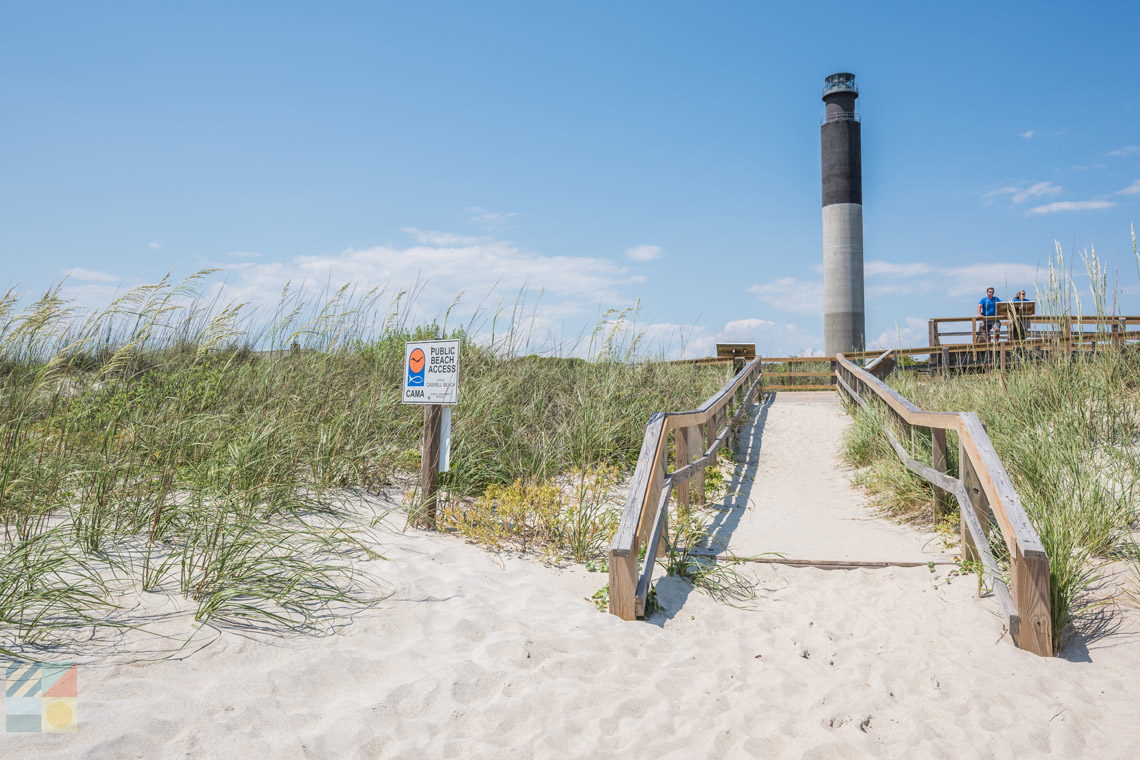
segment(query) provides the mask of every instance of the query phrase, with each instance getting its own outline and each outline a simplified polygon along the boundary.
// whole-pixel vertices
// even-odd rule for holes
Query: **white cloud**
[[[1072,211],[1095,210],[1111,208],[1115,206],[1115,202],[1104,200],[1090,200],[1086,201],[1060,201],[1030,208],[1026,213],[1027,216],[1038,215]]]
[[[121,278],[115,275],[88,269],[76,267],[64,271],[65,275],[72,279],[87,282],[98,282],[107,283],[120,281]]]
[[[869,301],[886,296],[917,295],[940,292],[952,298],[981,293],[988,284],[1000,288],[1027,288],[1037,281],[1039,273],[1036,266],[1010,262],[1000,262],[947,266],[937,266],[924,263],[898,263],[879,260],[870,260],[864,263],[865,297]],[[801,314],[820,314],[822,310],[822,282],[785,277],[766,283],[751,286],[749,290],[771,306],[786,312]]]
[[[1116,192],[1119,195],[1136,195],[1140,194],[1140,179],[1136,179],[1130,186]]]
[[[802,280],[790,277],[783,277],[773,281],[750,286],[748,291],[755,294],[763,301],[775,308],[792,313],[819,314],[822,307],[822,281]]]
[[[936,266],[920,263],[899,264],[878,260],[872,260],[865,263],[866,294],[869,299],[884,295],[903,294],[919,294],[943,291],[951,297],[973,294],[982,290],[989,284],[1000,288],[1006,285],[1031,284],[1037,279],[1039,272],[1036,266],[1010,262],[1000,262],[973,264],[957,266]]]
[[[805,330],[794,324],[752,317],[728,321],[719,331],[698,325],[684,325],[668,323],[655,323],[641,329],[646,349],[668,358],[695,358],[715,355],[715,345],[721,342],[756,343],[758,354],[767,356],[820,355],[822,347],[822,336]]]
[[[230,258],[247,259],[254,259],[263,258],[263,254],[258,252],[236,251],[226,252],[225,256]]]
[[[488,236],[470,236],[452,233],[426,230],[422,230],[412,227],[405,227],[401,230],[418,242],[438,246],[466,246],[489,242],[492,238]]]
[[[148,243],[148,248],[154,250],[158,250],[162,248],[162,243],[151,241],[153,242]]]
[[[982,293],[985,287],[992,286],[1001,289],[1007,286],[1018,289],[1034,282],[1041,273],[1036,266],[1010,262],[996,262],[939,268],[939,285],[946,288],[947,296],[955,297]]]
[[[1028,130],[1017,134],[1024,139],[1032,139],[1035,134],[1035,130]]]
[[[663,249],[659,246],[642,244],[626,250],[625,253],[626,257],[636,261],[647,262],[661,258],[663,254]]]
[[[911,277],[932,272],[936,268],[926,263],[912,263],[900,264],[879,260],[873,260],[865,262],[864,271],[865,277],[897,276],[902,277]]]
[[[488,230],[499,230],[509,228],[511,220],[518,216],[518,212],[494,212],[478,207],[471,207],[468,211],[469,215],[467,221]]]
[[[1002,196],[1007,195],[1011,195],[1018,192],[1022,189],[1020,186],[1006,185],[991,189],[985,192],[981,196],[984,204],[988,205],[992,203]]]
[[[1115,157],[1122,157],[1134,155],[1140,152],[1140,146],[1130,145],[1109,152],[1105,155]]]
[[[1063,188],[1049,181],[1042,181],[1034,184],[1025,189],[1013,194],[1011,199],[1015,204],[1019,204],[1031,198],[1055,195],[1063,192]]]
[[[917,317],[907,316],[901,325],[896,323],[894,329],[884,331],[868,343],[868,349],[884,349],[926,345],[928,338],[928,321]]]
[[[984,192],[981,197],[984,204],[988,205],[1005,196],[1009,196],[1014,204],[1019,204],[1031,198],[1055,195],[1063,192],[1063,188],[1050,181],[1043,181],[1026,186],[1021,184],[1000,186]]]
[[[226,268],[225,283],[219,286],[225,299],[269,306],[275,304],[287,283],[294,289],[333,291],[348,283],[358,294],[379,287],[391,296],[406,291],[412,303],[404,305],[413,321],[441,317],[461,294],[467,293],[479,302],[465,312],[471,314],[482,304],[493,310],[493,304],[510,302],[527,293],[536,298],[542,315],[549,318],[588,314],[600,303],[611,306],[630,302],[622,288],[636,282],[627,269],[605,258],[558,256],[546,256],[522,250],[508,241],[492,241],[460,246],[417,245],[407,248],[380,246],[363,249],[348,249],[337,254],[298,256],[286,261],[242,262],[230,263]]]
[[[123,289],[118,286],[104,283],[91,283],[69,286],[65,284],[60,290],[61,296],[65,299],[72,301],[81,308],[96,310],[103,309],[115,298],[123,294]]]

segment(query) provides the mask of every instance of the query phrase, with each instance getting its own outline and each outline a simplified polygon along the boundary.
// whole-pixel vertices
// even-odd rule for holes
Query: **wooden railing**
[[[728,439],[737,422],[741,420],[762,383],[761,358],[750,362],[699,408],[687,411],[654,413],[648,421],[624,512],[609,551],[609,608],[611,613],[629,621],[644,615],[657,553],[665,541],[668,522],[668,504],[672,492],[676,491],[679,504],[685,505],[694,500],[703,500],[705,468],[716,462],[716,454]],[[666,473],[667,437],[674,430],[675,434],[675,470]],[[639,559],[642,547],[646,550],[643,564]]]
[[[967,557],[981,564],[1006,618],[1013,641],[1021,648],[1044,656],[1053,655],[1050,597],[1049,560],[979,417],[972,412],[931,412],[920,409],[866,369],[862,369],[840,354],[835,357],[838,388],[857,404],[870,409],[871,398],[880,403],[888,418],[884,429],[897,456],[912,472],[957,500],[961,519],[960,528],[963,548]],[[1010,558],[1011,589],[990,547],[986,529],[993,515]],[[946,431],[957,433],[959,471],[958,478],[948,473]],[[915,456],[917,436],[928,436],[931,444],[931,463],[920,462]],[[910,443],[910,451],[901,443],[897,434]],[[944,501],[936,499],[935,510],[940,511]]]
[[[1140,316],[1023,315],[1002,317],[981,317],[977,316],[932,318],[928,320],[930,347],[952,346],[975,343],[983,320],[997,323],[999,341],[1015,341],[1065,343],[1077,345],[1093,343],[1116,345],[1140,340]]]

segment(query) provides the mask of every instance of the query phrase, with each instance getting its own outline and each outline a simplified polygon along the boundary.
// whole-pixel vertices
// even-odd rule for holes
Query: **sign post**
[[[450,463],[451,409],[458,401],[460,341],[456,339],[406,342],[402,403],[424,406],[424,428],[420,474],[421,499],[416,508],[420,518],[427,526],[434,527],[436,520],[436,498],[439,481],[439,473],[447,471]]]

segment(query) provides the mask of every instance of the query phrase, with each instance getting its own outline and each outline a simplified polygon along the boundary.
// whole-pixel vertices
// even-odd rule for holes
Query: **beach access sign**
[[[402,401],[406,404],[441,405],[456,405],[458,400],[460,341],[456,340],[433,340],[409,342],[405,344],[405,362]]]

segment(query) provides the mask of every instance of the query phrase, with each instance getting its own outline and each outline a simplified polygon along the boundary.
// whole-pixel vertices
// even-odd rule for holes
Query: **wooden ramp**
[[[851,483],[852,472],[841,459],[843,433],[852,422],[835,393],[783,392],[766,396],[752,412],[738,439],[737,464],[728,495],[717,505],[720,511],[713,527],[712,551],[740,556],[778,555],[791,560],[821,561],[821,565],[842,561],[870,563],[939,563],[951,561],[953,556],[931,532],[896,524],[871,506],[866,495]]]

